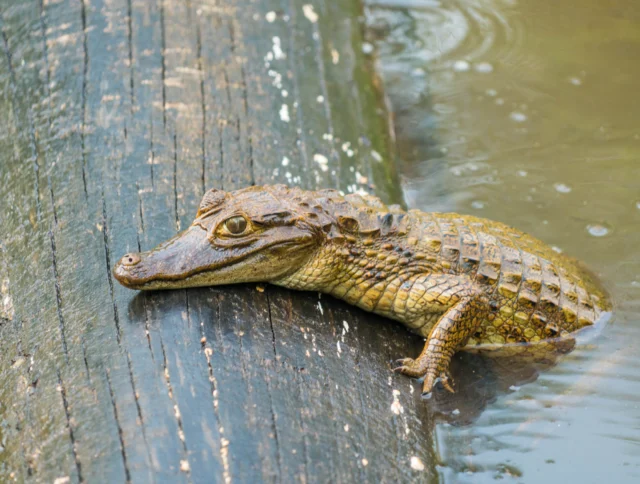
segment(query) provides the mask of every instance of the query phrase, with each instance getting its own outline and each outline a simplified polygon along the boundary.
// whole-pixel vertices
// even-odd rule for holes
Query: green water
[[[394,111],[405,194],[410,206],[427,210],[451,210],[499,220],[523,230],[580,259],[599,274],[614,299],[616,313],[598,340],[571,353],[552,369],[508,382],[498,370],[489,378],[475,380],[478,398],[456,399],[441,407],[442,415],[437,432],[443,482],[614,482],[640,482],[640,205],[640,5],[637,1],[489,0],[434,1],[430,0],[369,0],[367,11],[369,33]]]

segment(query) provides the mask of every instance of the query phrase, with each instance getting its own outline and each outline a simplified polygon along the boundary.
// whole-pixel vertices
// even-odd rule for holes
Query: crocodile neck
[[[416,253],[408,248],[406,241],[399,239],[391,243],[388,238],[383,239],[367,237],[350,242],[343,240],[327,242],[297,271],[277,280],[270,281],[274,284],[294,290],[315,291],[331,295],[361,308],[401,321],[406,322],[405,314],[401,309],[404,298],[417,278],[426,276],[431,273],[446,270],[434,262],[429,262],[425,253]],[[435,257],[428,257],[433,261]]]

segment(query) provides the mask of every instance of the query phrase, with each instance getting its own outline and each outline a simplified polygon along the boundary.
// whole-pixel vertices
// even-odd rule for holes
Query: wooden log
[[[335,187],[348,192],[372,188],[390,203],[401,199],[393,165],[392,137],[371,66],[362,54],[361,7],[358,1],[180,0],[0,0],[0,124],[0,482],[389,482],[436,479],[432,415],[420,397],[420,384],[391,372],[393,359],[418,353],[422,342],[399,326],[320,295],[247,285],[141,294],[119,287],[110,274],[115,260],[129,250],[148,249],[189,225],[205,188],[233,189],[250,184],[282,182],[308,187]]]

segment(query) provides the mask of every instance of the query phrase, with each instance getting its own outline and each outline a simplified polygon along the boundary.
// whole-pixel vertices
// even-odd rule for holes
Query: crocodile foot
[[[422,395],[426,395],[430,394],[435,384],[439,381],[447,391],[454,393],[453,380],[448,371],[449,370],[438,371],[437,365],[430,364],[428,358],[420,357],[416,359],[404,358],[396,361],[402,365],[393,370],[413,378],[424,378]]]

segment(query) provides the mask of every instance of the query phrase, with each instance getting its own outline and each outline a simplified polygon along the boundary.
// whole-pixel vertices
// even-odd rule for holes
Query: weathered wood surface
[[[150,248],[190,223],[205,187],[232,189],[254,183],[288,182],[306,187],[336,187],[349,192],[370,184],[389,202],[399,198],[391,157],[392,143],[374,78],[361,50],[360,6],[357,1],[230,0],[0,0],[0,122],[0,481],[75,482],[387,482],[436,480],[432,416],[419,395],[419,384],[390,372],[393,359],[418,352],[422,343],[401,327],[316,294],[292,293],[269,286],[261,293],[254,285],[142,294],[122,288],[112,279],[110,268],[125,251]]]

